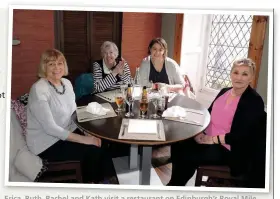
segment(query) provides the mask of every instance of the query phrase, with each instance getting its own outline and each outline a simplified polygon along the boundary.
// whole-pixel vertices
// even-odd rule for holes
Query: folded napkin
[[[99,116],[106,115],[110,110],[111,109],[107,109],[103,107],[99,103],[95,102],[92,102],[88,104],[86,108],[86,111],[92,114],[97,115],[101,115]]]
[[[187,116],[187,112],[186,112],[185,108],[178,106],[173,106],[168,108],[163,112],[162,117],[185,117]]]
[[[157,92],[152,92],[150,93],[149,94],[149,99],[157,99],[161,98],[161,95]]]

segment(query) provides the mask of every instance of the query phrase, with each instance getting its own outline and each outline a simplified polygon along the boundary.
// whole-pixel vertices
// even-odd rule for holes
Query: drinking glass
[[[122,84],[121,86],[120,84],[120,89],[124,96],[126,95],[126,91],[128,87],[128,85],[126,84]]]
[[[161,117],[157,114],[160,101],[160,98],[156,96],[155,96],[150,100],[154,106],[155,111],[154,114],[151,115],[151,117],[155,119],[159,118]]]
[[[147,117],[145,115],[148,109],[148,100],[144,99],[142,99],[140,100],[140,104],[141,118],[145,119],[143,118]]]
[[[115,101],[118,107],[115,111],[118,113],[123,111],[122,106],[124,102],[124,95],[122,91],[121,90],[117,90],[115,93]]]
[[[165,109],[165,98],[162,96],[160,96],[158,100],[157,109],[157,113],[161,118],[161,116],[163,113]]]
[[[126,95],[125,100],[129,107],[129,112],[124,115],[127,117],[133,117],[134,115],[131,111],[131,105],[132,105],[134,101],[133,92],[133,87],[131,87],[131,95]]]
[[[153,87],[153,81],[152,80],[150,81],[149,82],[147,86],[147,88],[151,89],[152,91]]]

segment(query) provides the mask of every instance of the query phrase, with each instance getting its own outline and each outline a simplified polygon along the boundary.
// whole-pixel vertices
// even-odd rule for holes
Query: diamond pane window
[[[209,88],[216,89],[218,90],[224,87],[231,86],[230,75],[230,71],[234,60],[239,57],[247,57],[248,53],[249,44],[252,25],[253,20],[253,16],[237,15],[213,15],[212,23],[208,53],[207,64],[206,77],[205,86]]]

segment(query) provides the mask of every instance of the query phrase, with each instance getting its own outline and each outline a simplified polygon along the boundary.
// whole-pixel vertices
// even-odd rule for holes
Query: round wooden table
[[[186,108],[196,109],[204,112],[204,124],[201,126],[185,123],[162,119],[162,123],[163,122],[166,140],[164,141],[153,141],[131,140],[126,140],[118,139],[119,134],[123,118],[125,117],[123,113],[115,117],[103,119],[94,120],[86,122],[78,122],[76,112],[73,113],[72,118],[78,127],[86,132],[99,138],[115,142],[130,144],[131,146],[130,164],[135,166],[130,166],[130,168],[137,166],[138,152],[138,146],[141,151],[140,156],[140,180],[139,184],[144,185],[150,185],[150,176],[152,152],[152,146],[159,145],[167,145],[191,138],[204,130],[209,125],[210,119],[210,115],[207,109],[205,108],[198,102],[181,95],[177,95],[172,101],[168,103],[168,107],[176,105]],[[84,106],[91,102],[108,103],[108,102],[94,95],[89,95],[91,96],[86,96],[77,101],[77,106]],[[135,101],[133,108],[134,118],[138,118],[140,113],[139,108],[139,102]],[[149,109],[148,114],[153,113],[153,106],[149,105]],[[116,103],[110,103],[115,110],[117,108]],[[136,154],[136,158],[134,155],[131,154]]]

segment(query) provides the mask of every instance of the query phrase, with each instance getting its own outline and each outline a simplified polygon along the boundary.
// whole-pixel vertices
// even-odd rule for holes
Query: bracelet
[[[219,136],[217,136],[218,142],[220,145],[221,143]]]
[[[214,144],[216,144],[214,140],[214,137],[212,135],[212,140]]]

